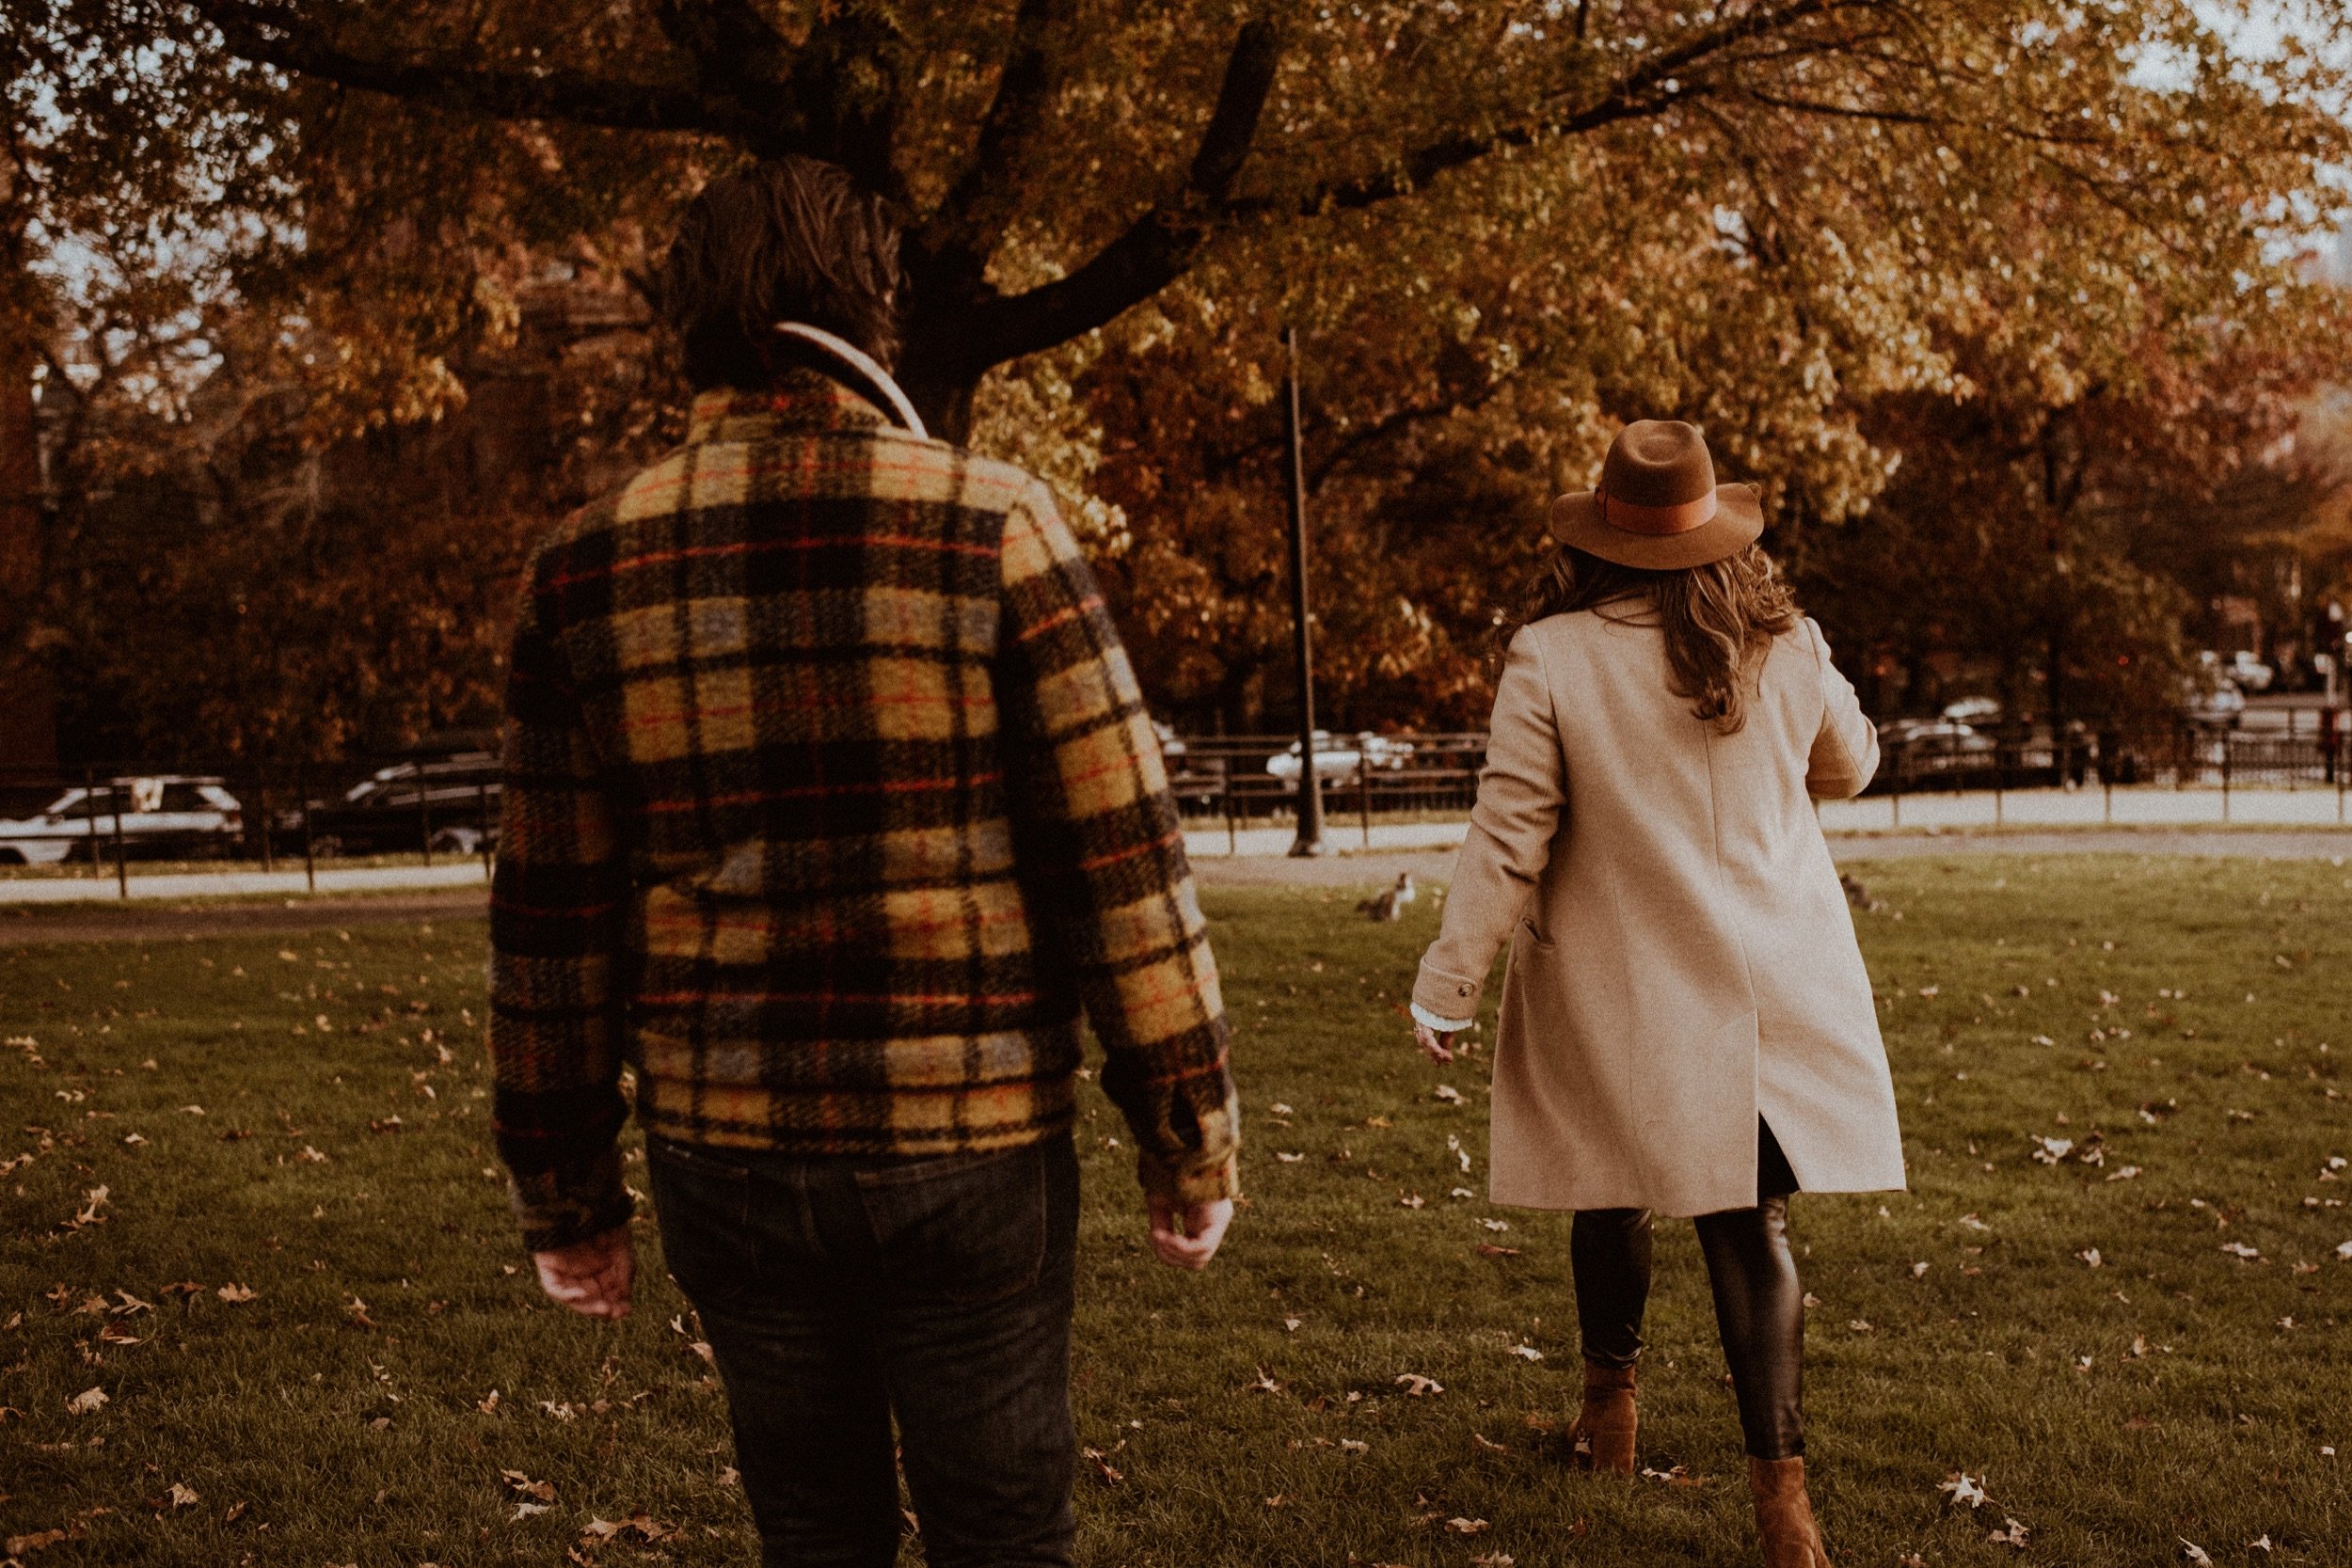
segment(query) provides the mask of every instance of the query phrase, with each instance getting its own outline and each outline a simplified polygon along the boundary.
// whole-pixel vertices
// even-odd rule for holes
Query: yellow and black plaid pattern
[[[569,522],[534,555],[514,648],[507,710],[504,815],[491,908],[498,1136],[532,1246],[556,1246],[618,1224],[630,1212],[615,1154],[624,1060],[635,1068],[637,1114],[650,1132],[683,1142],[826,1154],[940,1154],[1015,1147],[1071,1123],[1082,1009],[1107,1051],[1103,1083],[1134,1127],[1147,1187],[1191,1201],[1232,1193],[1237,1120],[1217,980],[1153,733],[1095,583],[1043,485],[1017,469],[890,428],[865,401],[814,372],[795,372],[772,392],[704,394],[682,448]]]

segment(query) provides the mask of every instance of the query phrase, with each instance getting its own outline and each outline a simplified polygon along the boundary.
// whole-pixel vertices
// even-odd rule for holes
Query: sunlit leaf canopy
[[[2010,409],[2028,446],[2052,411],[2202,397],[2231,356],[2295,360],[2260,380],[2280,397],[2309,378],[2328,300],[2296,271],[2297,245],[2336,215],[2328,170],[2344,165],[2345,16],[2321,7],[2265,53],[2233,52],[2228,27],[2270,7],[2164,0],[1763,0],[1751,4],[1114,5],[1079,0],[892,7],[720,0],[361,5],[241,0],[89,6],[44,0],[11,26],[49,46],[50,96],[94,105],[35,117],[33,135],[90,148],[92,198],[236,241],[180,247],[158,276],[209,267],[216,344],[245,336],[302,385],[310,436],[427,418],[463,404],[469,361],[513,331],[515,291],[553,265],[641,278],[680,206],[714,172],[789,150],[840,160],[900,200],[910,217],[908,384],[937,424],[1034,464],[1063,486],[1111,578],[1156,697],[1205,721],[1259,717],[1279,640],[1275,331],[1295,323],[1306,340],[1310,462],[1327,542],[1327,649],[1352,721],[1474,717],[1486,681],[1482,632],[1539,548],[1541,500],[1588,479],[1617,423],[1650,414],[1701,421],[1724,468],[1767,487],[1778,543],[1867,515],[1903,463],[1889,400]],[[156,162],[126,156],[124,76],[164,135]]]

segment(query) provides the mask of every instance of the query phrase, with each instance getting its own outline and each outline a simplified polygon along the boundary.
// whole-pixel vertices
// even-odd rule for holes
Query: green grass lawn
[[[754,1560],[717,1391],[651,1248],[636,1318],[596,1325],[542,1304],[510,1228],[488,1135],[478,922],[309,935],[0,949],[0,1529],[27,1568],[80,1563],[437,1564]],[[2352,1115],[2340,1068],[2352,1050],[2352,873],[2322,863],[1974,856],[1864,868],[1883,910],[1858,917],[1884,1009],[1914,1173],[1910,1195],[1803,1197],[1814,1489],[1840,1565],[2185,1562],[2184,1538],[2221,1563],[2352,1562],[2351,1190]],[[1485,1180],[1484,1055],[1438,1070],[1416,1056],[1396,1006],[1436,917],[1425,898],[1396,927],[1364,923],[1348,893],[1284,890],[1213,896],[1247,1112],[1248,1207],[1209,1275],[1180,1277],[1148,1261],[1122,1128],[1089,1090],[1076,1397],[1085,1444],[1082,1561],[1092,1564],[1743,1564],[1755,1560],[1735,1418],[1690,1227],[1663,1225],[1644,1391],[1643,1464],[1680,1483],[1570,1475],[1559,1441],[1577,1387],[1565,1217],[1488,1207]],[[1955,1472],[1980,1481],[1990,1503],[1960,1509],[1937,1490]],[[589,1526],[641,1515],[645,1527],[582,1545]]]

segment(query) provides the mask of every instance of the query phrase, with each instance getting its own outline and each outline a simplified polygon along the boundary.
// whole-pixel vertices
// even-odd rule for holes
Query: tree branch
[[[786,40],[750,0],[654,0],[653,10],[657,24],[673,44],[692,57],[704,80],[733,83],[755,82],[771,83],[782,78],[790,56]]]
[[[1062,279],[1009,298],[981,304],[965,351],[975,371],[1057,344],[1104,325],[1175,279],[1216,230],[1227,207],[1227,193],[1249,153],[1280,56],[1280,41],[1275,24],[1262,16],[1243,25],[1229,55],[1216,103],[1179,193],[1146,212],[1092,259]]]
[[[1062,78],[1057,45],[1075,22],[1076,0],[1021,0],[1004,66],[969,160],[920,235],[921,248],[937,257],[954,249],[976,274],[994,249],[1012,215],[1012,197],[1026,150],[1041,131]]]
[[[605,128],[748,135],[755,131],[739,105],[696,90],[681,81],[631,81],[566,71],[501,71],[435,58],[403,60],[368,56],[343,49],[287,8],[243,0],[194,0],[198,9],[220,33],[232,52],[247,59],[350,87],[502,119],[559,119]]]
[[[1608,96],[1568,116],[1520,123],[1491,132],[1453,135],[1406,153],[1394,167],[1382,173],[1326,183],[1298,198],[1276,202],[1263,199],[1234,205],[1235,213],[1282,210],[1311,214],[1332,209],[1360,209],[1408,194],[1437,177],[1501,151],[1532,146],[1543,140],[1585,134],[1620,121],[1653,115],[1712,91],[1711,87],[1684,85],[1671,91],[1666,85],[1739,45],[1840,8],[1836,0],[1792,0],[1787,6],[1740,16],[1646,59],[1616,82]]]

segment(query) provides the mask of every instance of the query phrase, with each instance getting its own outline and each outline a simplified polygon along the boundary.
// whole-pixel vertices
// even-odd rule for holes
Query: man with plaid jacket
[[[894,1435],[933,1567],[1069,1561],[1074,1441],[1067,1388],[1077,1191],[1073,1134],[1082,1009],[1106,1053],[1101,1083],[1132,1129],[1155,1252],[1175,1267],[1205,1267],[1232,1216],[1238,1120],[1216,976],[1152,730],[1102,598],[1044,484],[1017,469],[928,438],[889,376],[898,236],[886,208],[832,166],[790,158],[714,182],[691,207],[666,266],[663,301],[698,391],[685,445],[563,525],[532,558],[512,658],[502,832],[491,909],[498,1139],[541,1281],[552,1298],[590,1316],[627,1314],[634,1263],[618,1139],[630,1071],[666,1263],[698,1310],[730,1398],[740,1471],[770,1563],[892,1564],[901,1533]]]

